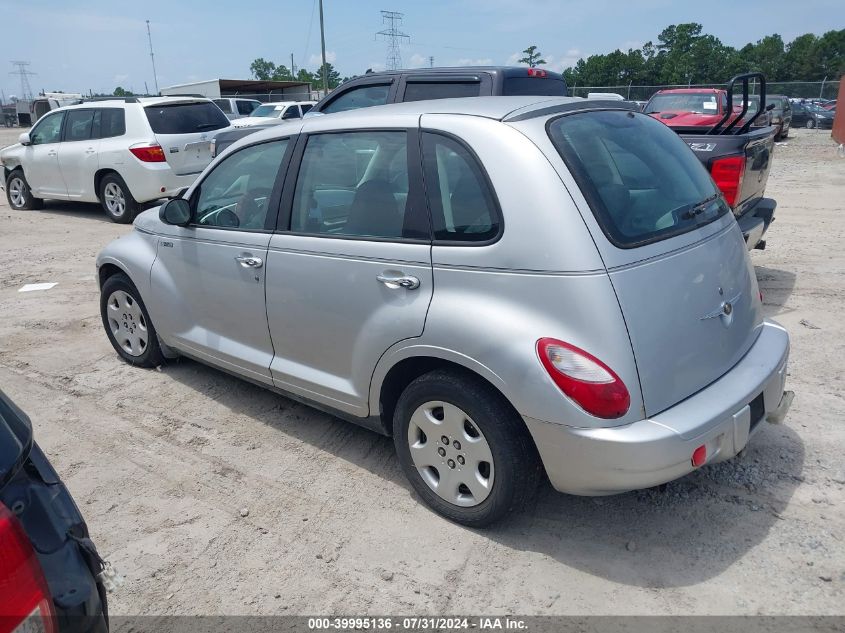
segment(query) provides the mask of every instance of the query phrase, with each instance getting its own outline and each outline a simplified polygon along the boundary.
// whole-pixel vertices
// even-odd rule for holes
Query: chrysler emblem
[[[702,321],[718,317],[722,317],[723,322],[726,326],[730,325],[732,320],[733,306],[740,297],[741,296],[741,292],[729,300],[723,301],[717,309],[700,317],[701,322]]]

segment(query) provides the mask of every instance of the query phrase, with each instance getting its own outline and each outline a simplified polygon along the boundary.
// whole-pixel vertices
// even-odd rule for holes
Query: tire
[[[101,179],[98,193],[101,204],[107,216],[115,223],[131,223],[139,211],[140,205],[133,197],[124,180],[117,173],[109,173]]]
[[[123,274],[119,273],[109,277],[103,285],[100,298],[100,306],[102,322],[109,340],[117,353],[129,364],[140,367],[153,368],[163,364],[164,358],[159,345],[156,331],[138,291],[129,279]]]
[[[43,200],[33,196],[31,190],[21,169],[15,169],[8,175],[5,185],[8,203],[10,207],[16,210],[37,210],[43,208]]]
[[[781,139],[785,139],[788,138],[789,130],[789,128],[787,128],[782,132],[781,137]]]
[[[804,126],[808,129],[813,129],[816,127],[816,123],[814,119],[810,118],[810,120],[809,118]]]
[[[532,498],[536,492],[542,471],[534,444],[522,420],[500,393],[479,378],[464,371],[435,370],[416,379],[403,391],[397,404],[393,422],[394,443],[401,467],[414,489],[429,506],[443,516],[457,523],[476,528],[490,525]],[[472,490],[463,482],[471,482]],[[435,490],[443,486],[441,493]]]

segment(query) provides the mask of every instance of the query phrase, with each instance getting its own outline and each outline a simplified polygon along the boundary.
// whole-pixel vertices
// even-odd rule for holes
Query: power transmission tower
[[[15,74],[20,76],[21,92],[19,99],[24,100],[32,100],[33,97],[31,88],[28,77],[30,76],[34,76],[36,73],[30,71],[26,68],[31,64],[27,61],[12,61],[11,63],[18,69],[9,74]]]
[[[410,42],[410,36],[399,30],[404,14],[397,12],[381,10],[381,14],[383,19],[383,23],[389,27],[376,33],[376,39],[380,36],[388,42],[388,49],[386,61],[386,66],[388,70],[396,70],[402,68],[401,50],[400,45],[404,42]]]
[[[159,89],[157,80],[157,76],[152,45],[150,27],[150,21],[146,19],[146,24],[147,28],[148,36],[150,51],[150,55],[152,63],[156,93],[157,96],[159,93]]]

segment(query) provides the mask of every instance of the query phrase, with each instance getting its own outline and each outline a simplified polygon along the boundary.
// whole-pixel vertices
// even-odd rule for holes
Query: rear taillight
[[[742,184],[745,168],[745,156],[732,156],[715,160],[711,165],[711,176],[723,194],[727,203],[732,207],[737,201]]]
[[[542,338],[537,343],[537,353],[542,364],[558,388],[587,412],[597,417],[608,419],[621,417],[628,411],[630,404],[630,395],[624,383],[609,367],[590,354],[570,344],[551,338]]]
[[[30,621],[34,625],[31,630],[43,630],[47,633],[53,633],[55,629],[55,620],[49,591],[36,555],[29,540],[17,518],[12,514],[6,506],[0,503],[0,633],[7,633],[18,630],[30,630]]]
[[[166,160],[164,152],[161,146],[157,144],[145,144],[143,145],[135,145],[130,147],[129,151],[140,160],[143,162],[165,162]]]
[[[529,77],[538,77],[542,78],[547,77],[547,71],[542,69],[534,68],[528,68],[527,73]]]

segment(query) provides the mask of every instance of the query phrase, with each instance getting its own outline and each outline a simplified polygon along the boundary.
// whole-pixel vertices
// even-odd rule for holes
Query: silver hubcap
[[[110,212],[116,216],[121,216],[125,212],[126,204],[122,189],[117,184],[109,182],[104,189],[104,196],[107,208]]]
[[[18,177],[10,179],[9,186],[9,196],[13,205],[16,207],[22,207],[25,203],[25,186],[23,180]]]
[[[492,453],[484,435],[466,413],[456,406],[445,402],[431,401],[420,406],[412,415],[408,430],[408,442],[413,462],[423,480],[438,496],[450,503],[464,507],[477,506],[489,496],[494,482],[494,469]]]
[[[121,290],[116,290],[109,296],[107,306],[107,316],[109,325],[114,338],[124,351],[132,356],[141,356],[147,348],[148,340],[148,330],[143,314],[137,301],[129,294]]]

